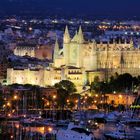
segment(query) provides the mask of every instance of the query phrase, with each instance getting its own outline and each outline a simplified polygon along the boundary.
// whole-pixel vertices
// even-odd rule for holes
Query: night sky
[[[46,13],[52,14],[56,14],[77,15],[89,15],[104,16],[129,17],[137,16],[138,18],[140,15],[140,0],[0,0],[0,13],[7,13],[16,14],[25,13],[23,14],[30,12],[43,14]]]

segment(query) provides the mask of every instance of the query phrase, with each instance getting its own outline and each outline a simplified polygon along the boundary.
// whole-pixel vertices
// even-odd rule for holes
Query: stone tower
[[[59,54],[59,48],[58,39],[56,37],[56,40],[54,50],[54,60],[58,58]]]
[[[70,42],[71,40],[68,28],[68,26],[66,26],[63,39],[63,47],[64,59],[66,67],[68,64],[69,66],[69,56],[70,46]]]
[[[81,25],[79,28],[78,35],[78,41],[80,42],[77,42],[81,44],[84,43],[84,38],[83,33]]]
[[[71,43],[70,42],[71,40],[68,28],[68,26],[66,26],[64,34],[64,36],[63,40],[65,44]]]

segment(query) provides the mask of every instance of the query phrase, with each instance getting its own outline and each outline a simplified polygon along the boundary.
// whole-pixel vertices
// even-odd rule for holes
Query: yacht
[[[65,130],[63,129],[59,129],[56,135],[56,140],[94,140],[94,137],[92,133],[84,128],[80,125],[75,125],[74,123],[71,123],[67,126],[69,127]]]
[[[133,128],[137,131],[140,131],[140,127],[135,127]]]
[[[126,124],[134,125],[135,124],[139,125],[140,123],[140,119],[138,118],[127,118],[129,119],[122,120],[121,123]]]
[[[134,140],[135,139],[133,134],[131,133],[126,132],[124,127],[120,126],[122,127],[119,126],[117,130],[112,132],[106,133],[104,135],[107,139],[116,140]]]

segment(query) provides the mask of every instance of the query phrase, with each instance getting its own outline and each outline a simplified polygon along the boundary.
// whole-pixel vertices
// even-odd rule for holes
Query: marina
[[[139,140],[140,135],[139,118],[135,119],[135,123],[128,123],[126,124],[121,121],[115,122],[116,121],[102,122],[97,122],[97,116],[95,113],[96,117],[96,123],[94,120],[82,121],[80,122],[76,121],[76,122],[68,120],[54,120],[43,118],[37,118],[37,117],[29,119],[30,118],[18,118],[15,121],[15,117],[8,120],[1,120],[0,123],[0,139],[3,140],[80,140],[78,139],[85,140],[116,140],[114,139],[119,140],[117,139],[123,140],[127,139],[128,140],[132,139],[133,140]],[[131,121],[134,122],[134,119],[130,119],[129,122]],[[101,115],[97,115],[100,116],[101,118]]]

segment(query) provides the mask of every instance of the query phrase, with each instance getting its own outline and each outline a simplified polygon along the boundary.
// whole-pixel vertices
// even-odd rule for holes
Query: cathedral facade
[[[53,57],[53,63],[47,69],[45,68],[41,70],[38,70],[38,74],[32,74],[36,72],[29,70],[18,70],[18,73],[21,73],[20,77],[23,77],[24,81],[20,78],[20,83],[22,84],[31,83],[32,79],[33,81],[37,80],[38,81],[33,83],[35,84],[45,86],[49,85],[53,85],[58,82],[62,80],[68,80],[72,81],[76,85],[79,90],[84,86],[94,81],[94,79],[97,75],[101,80],[105,80],[107,79],[112,75],[117,72],[119,74],[125,73],[129,73],[133,75],[134,76],[138,76],[140,73],[140,48],[136,47],[135,48],[132,40],[131,40],[118,41],[114,40],[110,43],[111,42],[101,42],[101,41],[97,43],[95,40],[89,41],[85,41],[84,37],[81,26],[78,32],[76,32],[73,38],[71,38],[69,32],[68,27],[66,27],[63,39],[63,47],[61,50],[59,47],[58,41],[56,40]],[[15,81],[16,76],[12,76],[17,73],[16,70],[12,69],[8,69],[7,77],[7,81],[11,84],[16,82],[18,84],[18,80]],[[33,75],[28,79],[30,80],[26,80],[25,77],[30,77],[29,75]]]
[[[55,46],[54,61],[54,66],[56,67],[60,67],[64,65],[67,66],[74,66],[85,70],[86,75],[91,75],[92,77],[93,71],[95,75],[100,73],[104,74],[104,78],[108,77],[112,75],[116,72],[119,74],[125,73],[129,73],[133,75],[134,76],[138,76],[140,73],[140,59],[139,61],[140,53],[140,48],[138,48],[134,47],[133,40],[128,40],[120,41],[122,40],[116,41],[115,39],[111,42],[101,42],[101,41],[97,43],[95,40],[89,41],[85,41],[81,27],[79,29],[78,33],[76,32],[75,36],[71,39],[69,34],[68,27],[66,27],[64,35],[64,41],[63,39],[64,44],[62,49],[59,49],[58,43],[57,42]],[[94,80],[90,76],[88,80],[87,78],[87,82],[89,80],[90,82]]]

